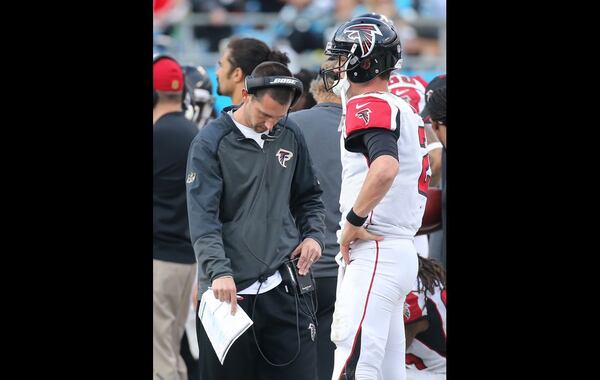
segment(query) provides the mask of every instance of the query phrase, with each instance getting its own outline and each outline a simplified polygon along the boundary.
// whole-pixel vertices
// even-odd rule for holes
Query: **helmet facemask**
[[[358,45],[353,45],[352,50],[334,50],[330,49],[330,43],[329,41],[325,54],[330,56],[329,60],[337,60],[337,64],[329,69],[321,69],[320,74],[323,80],[326,91],[332,91],[338,95],[333,89],[345,80],[341,78],[341,74],[354,69],[360,64],[360,59],[353,53]],[[344,78],[347,80],[347,73]]]

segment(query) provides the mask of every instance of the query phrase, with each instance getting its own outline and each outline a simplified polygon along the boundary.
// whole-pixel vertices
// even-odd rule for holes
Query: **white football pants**
[[[332,380],[351,378],[358,380],[406,380],[405,357],[405,334],[403,317],[404,303],[406,297],[415,283],[418,271],[418,258],[413,241],[406,239],[387,240],[379,241],[361,241],[351,245],[350,256],[351,263],[347,267],[343,264],[340,252],[336,257],[339,266],[336,301],[331,332],[331,339],[336,346],[334,368]]]

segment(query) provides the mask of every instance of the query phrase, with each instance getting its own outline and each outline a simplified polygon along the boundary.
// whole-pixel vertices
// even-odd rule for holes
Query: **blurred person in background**
[[[446,118],[446,85],[433,91],[428,99],[426,108],[428,110],[431,121],[432,128],[443,145],[445,150],[447,146],[446,135],[446,127],[447,123]]]
[[[446,0],[412,0],[413,6],[417,14],[421,17],[433,19],[438,20],[445,20],[446,16]]]
[[[425,106],[429,97],[435,89],[446,86],[446,78],[445,74],[441,74],[433,78],[426,86],[424,98],[425,101],[419,109],[422,118],[425,124],[430,158],[430,163],[432,170],[432,174],[430,186],[441,187],[442,168],[443,156],[443,144],[439,139],[437,133],[433,130],[430,116],[428,111]]]
[[[399,8],[399,1],[389,0],[363,0],[368,11],[374,13],[384,15],[393,23],[400,35],[403,47],[403,54],[406,56],[418,56],[424,54],[428,54],[432,51],[437,55],[437,40],[424,39],[419,33],[419,29],[411,24],[410,20],[414,21],[416,12],[406,12],[406,4],[403,8]],[[408,14],[412,19],[407,19],[403,16]],[[436,46],[431,46],[433,44]]]
[[[253,38],[235,38],[230,40],[219,59],[216,73],[217,81],[217,94],[231,97],[233,104],[240,104],[242,100],[242,91],[245,87],[244,79],[260,64],[265,61],[274,61],[286,65],[290,62],[286,54],[279,51],[270,49],[264,42]]]
[[[440,27],[435,24],[425,24],[417,25],[415,28],[418,38],[418,42],[420,49],[420,55],[429,56],[440,56]],[[446,18],[446,0],[415,0],[411,2],[414,10],[414,14],[421,19],[436,22],[444,22]]]
[[[335,5],[335,20],[334,25],[326,29],[325,34],[325,41],[330,40],[333,34],[342,23],[353,17],[365,16],[367,17],[377,15],[378,20],[382,16],[386,18],[383,21],[393,24],[400,36],[403,47],[403,54],[408,55],[417,55],[420,51],[420,47],[417,34],[416,29],[413,27],[401,17],[394,1],[390,0],[336,0]]]
[[[207,122],[215,118],[214,103],[214,97],[212,94],[212,83],[205,68],[201,66],[184,65],[182,68],[184,75],[184,90],[183,109],[185,113],[185,117],[196,124],[199,130],[205,126]],[[181,343],[181,355],[186,365],[188,376],[188,380],[195,380],[199,379],[199,351],[195,321],[195,314],[197,310],[197,283],[194,281],[185,329]]]
[[[317,77],[317,73],[306,69],[302,69],[294,75],[294,77],[298,79],[302,82],[304,87],[303,92],[300,98],[295,105],[290,108],[290,112],[294,112],[300,110],[312,108],[316,103],[314,98],[309,89],[312,81]]]
[[[171,380],[187,380],[187,368],[180,354],[181,342],[190,305],[190,299],[196,272],[196,260],[191,243],[187,213],[185,180],[188,149],[198,130],[195,124],[185,118],[182,107],[184,82],[181,66],[170,56],[154,56],[153,61],[153,86],[154,92],[153,125],[153,353],[154,379]]]
[[[153,0],[153,42],[155,53],[164,53],[167,51],[172,49],[172,42],[173,36],[176,32],[179,24],[189,12],[190,8],[188,0]]]
[[[446,165],[445,106],[445,95],[442,103],[436,95],[436,102],[430,108],[429,103],[433,93],[438,90],[446,87],[446,74],[441,74],[432,79],[426,87],[426,105],[421,114],[426,126],[429,125],[434,132],[443,147],[441,155],[441,165],[439,185],[442,190],[442,229],[429,234],[429,257],[435,259],[445,267],[446,265],[446,249],[445,244],[446,236],[445,232],[446,220],[445,202],[446,196]],[[431,109],[437,112],[436,116],[439,120],[434,125],[431,114]],[[444,115],[442,119],[440,115]]]
[[[185,86],[184,107],[186,118],[196,123],[200,130],[209,120],[214,119],[216,115],[214,108],[215,99],[212,93],[213,88],[211,80],[206,70],[203,66],[193,66],[187,65],[182,67],[185,79]]]
[[[219,42],[223,39],[229,37],[233,32],[233,27],[227,23],[228,14],[243,12],[245,9],[245,0],[191,0],[193,13],[204,13],[209,15],[209,25],[195,25],[193,31],[195,38],[208,41],[208,52],[217,52],[219,48]]]
[[[340,153],[340,139],[341,133],[338,127],[342,116],[342,107],[340,97],[326,90],[320,76],[310,82],[309,90],[318,103],[310,109],[303,110],[290,114],[289,118],[298,124],[305,138],[315,172],[323,192],[322,199],[325,206],[325,222],[326,226],[324,248],[321,259],[313,265],[313,271],[316,283],[317,303],[317,355],[319,379],[331,379],[333,368],[335,346],[331,340],[331,327],[336,294],[338,264],[334,260],[339,251],[336,234],[339,229],[339,222],[341,218],[339,203],[342,167]],[[322,64],[322,69],[331,69],[337,61],[328,60]]]
[[[258,3],[260,8],[260,12],[272,13],[273,12],[279,12],[285,4],[285,1],[281,0],[246,0],[248,4],[250,2]]]
[[[324,31],[332,22],[331,14],[334,8],[333,0],[285,0],[286,5],[281,10],[279,14],[280,21],[275,25],[275,33],[278,38],[284,38],[289,40],[291,46],[296,52],[301,53],[308,50],[321,49],[324,47],[323,38]]]

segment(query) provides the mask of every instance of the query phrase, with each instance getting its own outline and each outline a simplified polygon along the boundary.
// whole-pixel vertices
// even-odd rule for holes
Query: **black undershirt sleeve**
[[[349,151],[366,154],[371,164],[378,156],[387,155],[394,157],[398,161],[398,152],[397,141],[398,137],[395,132],[381,128],[372,128],[353,134],[346,142],[346,147]]]

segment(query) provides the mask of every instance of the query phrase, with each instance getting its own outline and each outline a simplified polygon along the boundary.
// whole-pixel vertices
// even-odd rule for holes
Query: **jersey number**
[[[427,152],[423,157],[422,162],[422,168],[420,176],[418,182],[418,193],[424,196],[427,197],[428,188],[430,180],[430,175],[427,174],[430,165],[429,162],[429,156]],[[421,147],[424,148],[426,147],[426,141],[425,130],[424,126],[419,126],[418,132],[419,134],[419,142]]]
[[[390,87],[394,87],[398,83],[401,81],[405,83],[405,85],[398,88],[393,88],[391,91],[393,94],[401,98],[411,105],[415,113],[420,112],[419,107],[421,100],[421,96],[419,92],[414,86],[416,86],[416,80],[412,78],[404,76],[394,76],[396,75],[390,77],[389,84]]]

